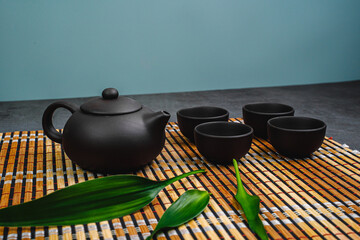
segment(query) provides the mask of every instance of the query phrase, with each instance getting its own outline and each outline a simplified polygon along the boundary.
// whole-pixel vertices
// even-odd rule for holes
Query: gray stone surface
[[[360,150],[360,80],[347,82],[323,84],[277,87],[242,89],[176,93],[137,95],[128,96],[139,101],[155,111],[160,110],[167,110],[171,115],[170,121],[176,121],[176,113],[179,109],[193,106],[208,105],[223,107],[229,110],[231,117],[242,117],[242,106],[248,103],[259,102],[278,102],[290,105],[295,108],[295,115],[312,117],[320,119],[327,123],[327,136],[332,137],[338,142],[348,144],[351,148]],[[37,130],[42,129],[41,122],[42,113],[49,104],[59,100],[38,100],[34,101],[0,102],[0,132],[6,132],[20,130]],[[54,113],[54,123],[56,128],[62,128],[70,115],[66,110],[60,109]],[[64,100],[80,105],[90,98],[77,98]]]

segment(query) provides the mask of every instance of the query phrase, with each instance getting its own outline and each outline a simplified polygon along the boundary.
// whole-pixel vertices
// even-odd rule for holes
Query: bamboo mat
[[[261,217],[270,239],[360,239],[360,156],[357,151],[353,151],[327,137],[321,148],[309,159],[288,159],[278,154],[266,140],[254,139],[250,152],[239,163],[240,172],[245,187],[249,193],[258,195],[261,200]],[[155,227],[166,208],[188,189],[206,190],[212,193],[209,205],[199,217],[180,227],[158,235],[158,239],[257,239],[249,229],[239,205],[233,198],[236,192],[236,179],[233,166],[213,165],[202,158],[195,146],[182,136],[176,123],[169,123],[166,129],[166,142],[163,151],[151,165],[135,174],[157,180],[162,180],[201,168],[208,170],[205,174],[197,174],[181,180],[169,186],[158,195],[151,204],[133,214],[117,219],[84,225],[30,228],[0,227],[0,239],[145,239]],[[102,176],[84,171],[69,160],[59,144],[53,142],[43,135],[43,131],[21,131],[23,132],[0,133],[0,208],[35,199],[67,186]],[[241,121],[241,119],[231,119],[231,121]]]

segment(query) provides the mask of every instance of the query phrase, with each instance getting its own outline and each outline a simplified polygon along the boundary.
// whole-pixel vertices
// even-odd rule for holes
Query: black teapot
[[[164,145],[165,139],[165,127],[171,115],[165,111],[154,112],[133,99],[120,96],[115,88],[107,88],[102,93],[102,97],[93,99],[81,105],[80,108],[69,103],[61,101],[56,102],[48,106],[43,115],[42,122],[44,132],[49,138],[58,143],[61,143],[66,154],[72,160],[85,170],[102,173],[127,173],[141,168],[152,161],[161,151]],[[56,109],[62,107],[73,113],[65,125],[62,134],[55,129],[52,122],[53,113]]]

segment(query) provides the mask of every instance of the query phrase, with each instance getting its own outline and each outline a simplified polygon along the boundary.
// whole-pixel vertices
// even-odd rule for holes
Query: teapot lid
[[[127,97],[119,96],[118,91],[114,88],[108,88],[103,90],[102,97],[91,100],[81,105],[80,107],[82,111],[87,113],[99,115],[114,115],[130,113],[140,110],[143,106],[141,104],[133,99]]]

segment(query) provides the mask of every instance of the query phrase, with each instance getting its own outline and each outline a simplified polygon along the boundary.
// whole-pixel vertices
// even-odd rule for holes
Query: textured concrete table
[[[209,91],[139,95],[135,95],[129,96],[135,99],[154,110],[167,110],[171,115],[170,121],[176,121],[176,111],[182,108],[203,105],[212,105],[227,108],[230,113],[230,117],[242,117],[242,106],[248,103],[257,102],[278,102],[290,105],[295,108],[295,115],[318,118],[326,122],[328,127],[326,135],[341,143],[345,143],[353,149],[360,149],[360,81],[356,81],[337,83],[308,85],[277,87]],[[42,129],[41,122],[42,113],[47,106],[57,100],[39,100],[35,101],[0,102],[0,132],[6,132],[20,130],[38,130]],[[65,110],[59,109],[54,116],[54,123],[57,128],[62,128],[70,114]],[[79,105],[90,99],[88,98],[65,99]]]

